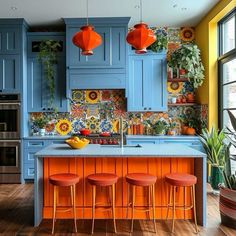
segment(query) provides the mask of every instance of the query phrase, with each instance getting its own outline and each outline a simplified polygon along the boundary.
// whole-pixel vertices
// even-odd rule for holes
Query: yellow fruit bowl
[[[86,138],[80,139],[77,137],[73,137],[71,138],[70,138],[64,141],[72,148],[75,149],[81,149],[85,147],[89,144],[89,140],[85,139]]]

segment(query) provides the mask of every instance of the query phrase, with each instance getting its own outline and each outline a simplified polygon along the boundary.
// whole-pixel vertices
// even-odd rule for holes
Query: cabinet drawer
[[[131,145],[144,144],[157,144],[158,142],[159,141],[153,140],[131,140],[133,141],[129,140],[128,139],[127,144]]]
[[[25,164],[24,167],[24,179],[34,179],[35,169],[34,170],[34,165],[32,164]]]
[[[23,155],[24,163],[34,163],[34,156],[36,152],[41,150],[41,148],[36,148],[32,149],[24,149],[23,151]]]
[[[49,141],[48,145],[55,144],[65,144],[65,141],[63,140],[54,140],[50,142]]]
[[[24,148],[38,148],[36,147],[42,148],[46,146],[46,141],[44,140],[26,140],[28,141],[24,141]]]
[[[196,140],[181,140],[175,139],[173,140],[160,140],[160,143],[167,144],[171,143],[172,144],[181,144],[190,146],[195,145],[201,145],[201,142]]]

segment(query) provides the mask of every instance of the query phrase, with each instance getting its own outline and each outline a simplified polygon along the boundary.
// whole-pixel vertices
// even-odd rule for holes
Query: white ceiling
[[[61,18],[68,17],[86,17],[86,0],[0,0],[0,18],[25,18],[30,26],[55,25],[63,24]],[[195,26],[204,16],[219,0],[143,0],[143,20],[150,25],[155,26]],[[130,26],[139,21],[139,0],[89,0],[89,16],[94,17],[108,17],[131,16]]]

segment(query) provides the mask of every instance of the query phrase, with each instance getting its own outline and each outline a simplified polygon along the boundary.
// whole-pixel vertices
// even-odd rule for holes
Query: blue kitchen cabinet
[[[4,92],[11,93],[18,92],[19,94],[21,85],[20,83],[21,79],[20,72],[21,71],[20,64],[20,56],[18,55],[12,55],[6,54],[8,55],[1,55],[0,53],[0,92]]]
[[[23,159],[23,163],[22,168],[23,178],[26,180],[33,180],[34,178],[34,157],[35,153],[48,146],[52,144],[59,144],[64,143],[64,139],[61,138],[57,139],[46,139],[42,138],[34,139],[29,138],[23,140],[23,149],[22,147],[23,153],[22,151]]]
[[[125,39],[128,29],[128,23],[130,18],[126,17],[108,17],[106,18],[90,18],[89,23],[94,26],[95,30],[102,38],[102,44],[93,50],[94,54],[91,56],[85,56],[81,55],[81,49],[77,47],[72,43],[72,39],[76,32],[80,31],[80,27],[86,23],[85,18],[72,18],[64,19],[66,24],[66,42],[67,52],[66,56],[67,78],[68,82],[67,83],[68,89],[126,89],[127,71],[127,44]]]
[[[18,27],[12,26],[7,24],[7,22],[6,22],[2,24],[0,22],[0,54],[17,54],[21,52],[21,40],[19,40],[21,35],[20,32],[20,28]]]
[[[134,145],[141,144],[139,145],[146,144],[180,144],[188,146],[202,152],[205,152],[201,143],[199,137],[195,136],[155,136],[135,135],[129,135],[127,136],[126,137],[126,143],[129,145]]]
[[[24,19],[0,19],[0,93],[17,93],[21,94],[21,99],[23,96],[23,86],[25,75],[25,69],[26,65],[25,61],[26,55],[25,51],[26,43],[25,36],[28,27]]]
[[[28,112],[48,112],[55,108],[60,112],[66,112],[68,109],[68,102],[66,98],[66,84],[65,61],[64,40],[64,34],[62,33],[28,33],[28,55],[27,68],[28,72],[27,76],[28,106]],[[55,87],[53,107],[49,107],[49,103],[50,97],[49,90],[46,79],[44,78],[44,74],[43,67],[42,63],[37,60],[37,51],[35,51],[35,45],[43,40],[48,40],[48,39],[61,41],[62,51],[59,52],[57,58],[57,63],[55,66],[56,75],[55,73]]]
[[[127,98],[128,106],[127,110],[135,112],[156,111],[167,111],[167,91],[166,87],[167,83],[166,72],[166,53],[148,53],[145,55],[129,55],[129,76]]]

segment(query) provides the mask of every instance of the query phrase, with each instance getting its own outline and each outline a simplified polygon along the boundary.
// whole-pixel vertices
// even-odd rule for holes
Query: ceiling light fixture
[[[86,1],[87,5],[87,20],[86,25],[85,25],[80,28],[81,30],[74,35],[72,39],[73,44],[82,49],[81,54],[82,55],[88,56],[93,55],[93,49],[97,47],[102,43],[102,39],[100,35],[94,31],[94,27],[88,24],[88,0]]]
[[[147,50],[146,48],[156,41],[156,37],[154,33],[151,29],[149,29],[147,24],[145,24],[142,20],[142,0],[140,0],[140,23],[133,26],[135,27],[127,34],[126,41],[137,50],[135,50],[135,53],[139,54],[143,54],[147,52]]]

